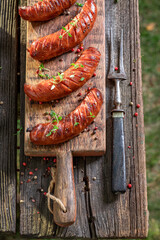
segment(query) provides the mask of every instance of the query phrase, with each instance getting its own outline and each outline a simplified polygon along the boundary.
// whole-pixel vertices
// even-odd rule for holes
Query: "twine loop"
[[[52,200],[56,202],[63,211],[65,214],[67,211],[67,210],[62,201],[58,198],[51,194],[51,191],[52,193],[55,185],[55,172],[53,166],[51,169],[51,175],[52,179],[48,188],[48,193],[46,195],[48,199],[48,207],[49,211],[53,214],[53,210],[51,208],[51,201],[49,200]]]

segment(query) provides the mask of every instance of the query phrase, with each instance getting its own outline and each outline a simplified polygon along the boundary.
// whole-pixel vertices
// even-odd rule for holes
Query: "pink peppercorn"
[[[57,161],[55,157],[53,160],[53,163],[57,163],[55,162]]]
[[[94,130],[97,130],[98,128],[99,127],[95,127]]]
[[[94,78],[96,75],[96,73],[94,73],[93,76]]]
[[[118,71],[118,67],[115,67],[115,71]]]
[[[134,115],[136,118],[138,115],[137,111]]]
[[[29,102],[30,101],[33,99],[29,98]]]
[[[23,164],[23,166],[26,166],[27,165],[24,161]]]
[[[128,146],[129,149],[131,149],[131,146]]]
[[[74,48],[72,48],[71,51],[74,52]]]
[[[39,105],[42,105],[42,102],[39,102]]]
[[[77,53],[80,53],[81,50],[79,49],[77,49]]]
[[[33,171],[32,173],[30,170],[29,175],[33,175]]]
[[[128,188],[131,189],[132,188],[132,184],[128,184]]]
[[[131,81],[129,85],[132,86],[133,83]]]
[[[50,171],[51,169],[52,168],[48,167],[47,170]]]
[[[139,108],[140,108],[140,104],[137,104],[136,107]]]
[[[81,45],[80,50],[83,50],[85,48],[82,46]]]
[[[46,159],[44,156],[43,160],[45,161]]]
[[[46,192],[42,193],[46,196],[47,193]]]

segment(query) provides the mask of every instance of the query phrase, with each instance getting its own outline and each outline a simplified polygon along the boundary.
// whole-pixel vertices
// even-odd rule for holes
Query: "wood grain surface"
[[[60,116],[66,116],[77,107],[85,96],[88,88],[97,87],[102,93],[104,102],[100,112],[91,127],[89,132],[85,131],[73,139],[63,144],[51,146],[36,146],[30,142],[29,132],[25,132],[25,154],[31,156],[55,156],[57,151],[72,151],[74,155],[84,156],[87,155],[100,155],[104,154],[106,147],[106,128],[105,93],[105,14],[104,1],[102,0],[97,2],[98,15],[94,26],[92,30],[84,40],[83,43],[84,49],[91,47],[97,48],[101,54],[101,59],[96,71],[97,76],[92,78],[81,88],[58,102],[54,101],[54,103],[43,103],[42,105],[30,102],[28,97],[26,97],[25,106],[25,131],[27,128],[34,127],[37,123],[47,122],[46,117],[43,113],[53,110]],[[39,37],[47,35],[57,31],[67,24],[82,8],[74,5],[69,9],[70,15],[63,15],[47,22],[35,23],[27,23],[27,47],[29,48],[31,42]],[[62,70],[64,71],[69,68],[71,63],[75,62],[78,53],[75,53],[78,47],[77,45],[74,52],[70,52],[58,57],[44,63],[44,66],[50,70],[50,72],[45,72],[51,76],[56,74]],[[27,53],[26,60],[26,83],[31,84],[39,81],[36,71],[40,64],[41,63],[32,59],[29,53]],[[93,136],[93,130],[95,126],[99,127]],[[28,0],[26,4],[30,5],[34,1]],[[79,93],[81,93],[82,97],[78,97]],[[63,62],[58,60],[63,59]]]
[[[84,238],[88,239],[93,238],[104,239],[119,238],[143,238],[147,237],[148,227],[147,197],[146,180],[145,151],[145,145],[143,115],[142,86],[141,71],[141,58],[139,28],[139,23],[138,0],[123,1],[119,0],[116,5],[113,0],[105,1],[106,9],[105,7],[106,16],[105,20],[106,38],[106,75],[108,71],[109,61],[109,30],[111,26],[114,31],[115,51],[117,48],[117,40],[120,35],[120,29],[124,28],[124,35],[125,51],[124,56],[125,66],[125,70],[127,74],[127,80],[121,84],[123,108],[126,112],[124,121],[125,135],[126,163],[127,184],[131,182],[132,186],[124,195],[116,196],[112,194],[111,187],[112,141],[112,120],[110,112],[113,108],[114,92],[113,84],[107,80],[106,93],[107,133],[107,151],[104,157],[79,157],[74,158],[74,174],[76,186],[77,206],[77,219],[74,225],[66,228],[61,228],[54,225],[52,216],[46,207],[47,203],[47,199],[39,190],[41,187],[46,192],[51,179],[46,173],[46,168],[54,165],[52,157],[48,161],[44,161],[42,157],[34,158],[25,157],[23,153],[23,135],[21,139],[21,169],[22,174],[21,179],[23,183],[20,190],[21,194],[20,217],[20,234],[30,237],[61,238],[67,238],[71,239]],[[21,20],[21,119],[24,119],[24,100],[23,85],[25,81],[25,61],[26,39],[25,35],[26,31],[26,23]],[[38,177],[37,184],[36,181],[27,182],[28,178],[33,178],[28,175],[29,171],[33,171],[34,175]],[[138,110],[139,115],[136,119],[134,115],[137,102],[142,106]],[[28,163],[26,169],[22,164],[24,162]],[[133,86],[129,86],[129,81],[133,81]],[[134,103],[133,107],[129,106],[130,101]],[[31,197],[36,201],[32,202]],[[26,5],[25,0],[22,5]],[[127,146],[131,146],[130,150]]]
[[[16,12],[17,4],[14,0],[9,1],[5,0],[1,0],[0,3],[0,68],[1,66],[0,73],[0,232],[16,232],[16,145],[17,119],[16,93],[17,81],[17,28]]]

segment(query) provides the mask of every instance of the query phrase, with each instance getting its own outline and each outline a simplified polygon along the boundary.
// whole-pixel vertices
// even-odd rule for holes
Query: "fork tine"
[[[110,67],[109,74],[113,73],[114,71],[114,59],[113,44],[113,32],[111,27],[110,32]]]
[[[123,53],[123,29],[121,29],[121,33],[120,46],[120,51],[119,64],[120,72],[123,73],[124,73],[124,68]]]

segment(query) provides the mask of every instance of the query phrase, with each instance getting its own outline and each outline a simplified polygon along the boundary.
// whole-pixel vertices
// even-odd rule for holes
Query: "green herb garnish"
[[[92,112],[90,112],[90,117],[95,118],[95,115],[92,114]]]
[[[75,122],[74,126],[78,126],[79,124],[79,122]]]
[[[77,2],[76,1],[76,5],[80,7],[83,7],[85,5]]]
[[[80,80],[80,81],[84,81],[85,78],[83,76]]]
[[[78,69],[80,67],[84,67],[82,64],[78,65],[77,65],[73,63],[69,64],[72,66],[74,66],[75,69]]]
[[[52,130],[46,135],[47,137],[52,135],[52,133],[56,131],[58,128],[59,130],[58,126],[54,125],[53,128],[54,129],[50,129]]]
[[[44,70],[49,71],[49,69],[45,68],[43,63],[41,63],[39,67],[40,72],[41,71]]]
[[[69,37],[73,37],[72,36],[69,31],[69,30],[66,29],[66,28],[62,26],[62,29],[65,30],[65,31],[68,35]]]
[[[17,132],[17,133],[13,135],[19,135],[23,128],[21,126],[20,128]]]

